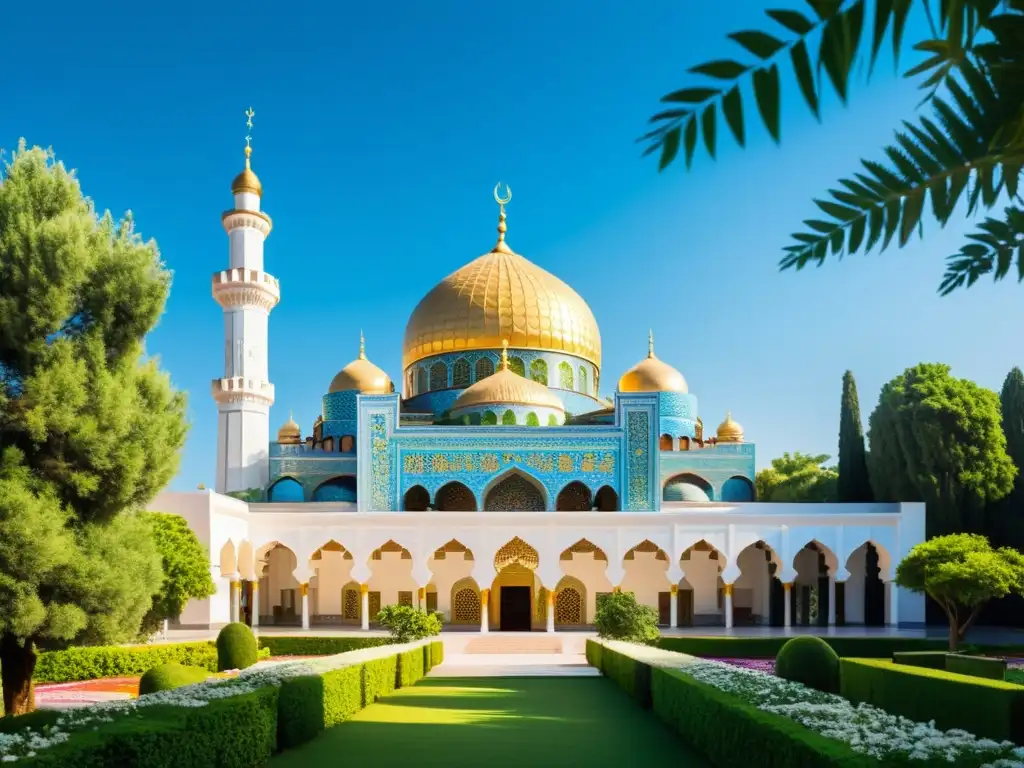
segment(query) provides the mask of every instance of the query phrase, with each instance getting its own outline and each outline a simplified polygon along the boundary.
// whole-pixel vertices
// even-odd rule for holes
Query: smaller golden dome
[[[688,386],[686,380],[678,370],[657,358],[654,353],[653,331],[649,336],[649,350],[647,358],[636,365],[624,374],[618,382],[618,391],[624,393],[655,392],[669,392],[688,393]]]
[[[718,427],[716,437],[718,442],[744,442],[744,433],[742,425],[732,420],[731,413],[727,412],[726,418]]]
[[[245,152],[246,157],[244,170],[236,176],[232,183],[232,194],[238,194],[246,192],[253,193],[262,198],[262,186],[260,180],[251,169],[250,159],[252,151],[250,146],[247,146]]]
[[[360,349],[358,358],[347,365],[334,377],[329,386],[329,393],[355,390],[365,394],[388,394],[394,392],[394,386],[389,376],[381,369],[368,360],[365,353],[365,341],[360,333]]]
[[[301,443],[301,428],[294,420],[290,413],[289,420],[279,429],[277,443],[282,444],[292,445]]]
[[[543,384],[521,376],[510,369],[508,365],[508,341],[503,339],[503,349],[499,371],[475,383],[462,392],[450,409],[452,413],[468,408],[489,405],[518,405],[549,408],[564,412],[564,406],[560,398]]]

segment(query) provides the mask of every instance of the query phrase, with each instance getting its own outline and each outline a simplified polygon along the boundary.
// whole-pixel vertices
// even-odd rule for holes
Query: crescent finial
[[[495,186],[493,192],[494,198],[497,203],[502,206],[510,202],[512,198],[512,195],[510,186],[506,184],[506,192],[504,196],[501,195],[499,191],[503,183],[499,182]]]

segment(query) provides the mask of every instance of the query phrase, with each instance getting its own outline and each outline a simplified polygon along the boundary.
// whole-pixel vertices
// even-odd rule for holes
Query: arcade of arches
[[[732,568],[727,569],[725,555],[703,539],[681,552],[677,569],[670,568],[670,555],[649,540],[640,541],[625,553],[619,568],[612,567],[606,552],[583,537],[559,554],[556,570],[550,562],[545,569],[535,547],[515,536],[496,551],[492,568],[481,568],[472,551],[454,538],[428,555],[425,570],[416,567],[411,551],[391,539],[372,551],[364,569],[342,543],[330,540],[314,552],[303,569],[291,549],[275,542],[248,553],[254,566],[250,574],[238,574],[238,566],[247,556],[245,541],[236,553],[230,541],[221,552],[221,572],[232,574],[231,617],[248,623],[303,626],[350,625],[368,629],[382,605],[412,604],[444,615],[445,625],[479,630],[526,631],[590,626],[602,597],[616,590],[633,592],[639,601],[657,609],[661,626],[687,626],[897,624],[897,608],[892,578],[895,566],[886,550],[868,541],[854,550],[842,565],[829,549],[815,540],[800,548],[788,566],[762,540],[741,549]],[[475,574],[493,574],[489,582],[479,584]],[[676,583],[670,583],[669,570],[684,574]],[[722,574],[739,572],[728,584]],[[354,573],[370,574],[359,582]],[[308,574],[303,582],[295,574]]]
[[[549,507],[545,490],[528,476],[517,472],[512,472],[493,483],[482,493],[484,511],[546,511]],[[423,486],[415,485],[406,492],[403,499],[403,511],[477,511],[481,509],[476,496],[470,488],[456,480],[440,487],[433,495]],[[573,481],[564,486],[556,495],[553,511],[619,511],[619,501],[617,492],[609,486],[603,486],[594,491],[583,482]]]

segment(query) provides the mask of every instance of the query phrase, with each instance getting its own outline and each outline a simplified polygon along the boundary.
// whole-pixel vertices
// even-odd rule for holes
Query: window
[[[531,362],[530,369],[530,378],[534,381],[538,382],[546,386],[548,383],[548,370],[546,361],[542,359],[536,359]]]
[[[572,366],[566,362],[562,362],[559,366],[559,388],[570,390],[574,389],[574,379]]]
[[[448,367],[442,362],[437,362],[430,367],[429,382],[429,387],[431,391],[441,390],[448,387]]]
[[[452,386],[456,388],[464,388],[470,386],[470,366],[468,361],[464,358],[460,358],[452,365]]]
[[[518,375],[525,377],[525,364],[522,358],[518,357],[509,357],[509,369]]]
[[[421,367],[417,369],[416,376],[416,395],[422,394],[428,390],[428,381],[426,369]]]
[[[412,591],[398,591],[398,604],[402,606],[412,606]]]
[[[485,357],[478,360],[476,364],[476,380],[478,381],[490,376],[495,372],[494,362],[489,357]]]
[[[580,393],[589,394],[588,385],[588,377],[586,368],[581,365],[578,371],[579,380],[578,382]]]

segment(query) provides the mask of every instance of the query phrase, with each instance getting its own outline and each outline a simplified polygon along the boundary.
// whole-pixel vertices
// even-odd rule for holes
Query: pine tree
[[[869,502],[874,500],[873,494],[868,473],[864,437],[856,385],[852,372],[848,370],[844,373],[841,406],[839,441],[839,464],[838,497],[840,502]]]

